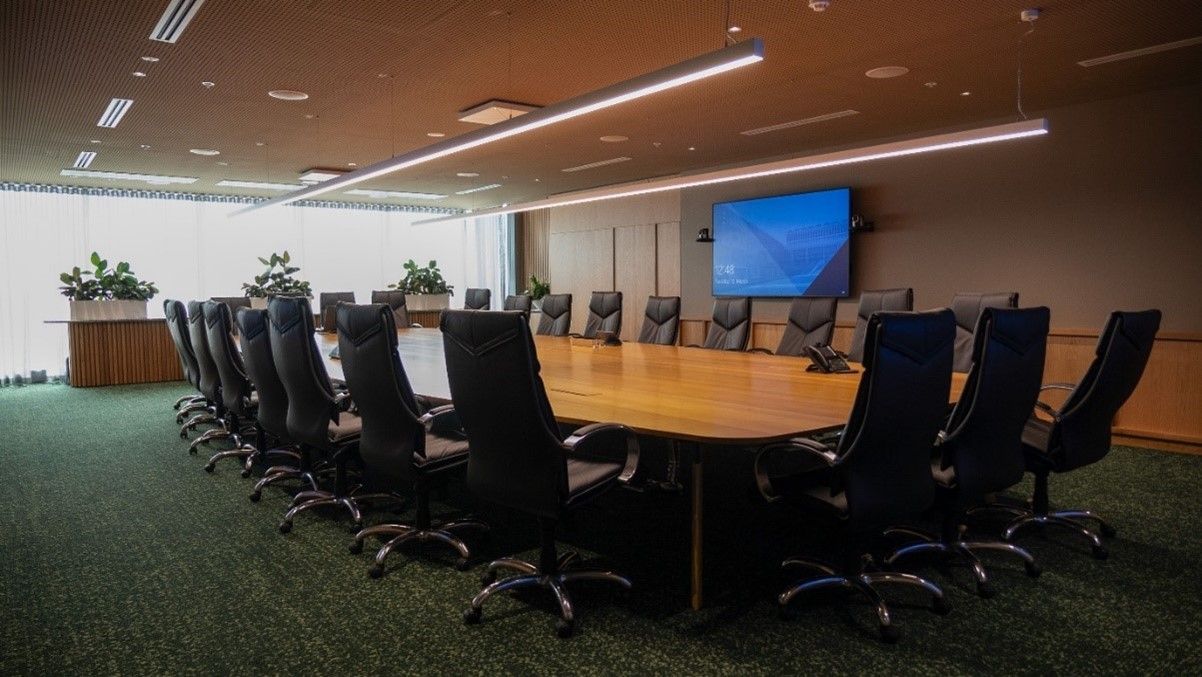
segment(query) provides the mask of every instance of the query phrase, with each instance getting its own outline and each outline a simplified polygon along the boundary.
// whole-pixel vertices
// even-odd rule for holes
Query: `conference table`
[[[845,423],[860,381],[859,364],[855,374],[826,374],[806,371],[809,359],[747,352],[628,343],[617,346],[594,346],[591,341],[563,337],[535,336],[535,342],[543,380],[556,418],[562,423],[580,425],[597,422],[618,422],[642,434],[678,442],[691,451],[691,513],[690,604],[695,610],[702,607],[703,483],[704,446],[746,447],[834,429]],[[437,329],[398,328],[399,353],[414,391],[433,400],[450,402],[441,332]],[[327,356],[338,343],[335,334],[316,334],[330,378],[343,379],[340,362]],[[951,390],[953,401],[963,386],[964,374],[955,374]]]

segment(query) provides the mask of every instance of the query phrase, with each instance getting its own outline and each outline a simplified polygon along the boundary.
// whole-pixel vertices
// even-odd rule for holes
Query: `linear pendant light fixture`
[[[640,195],[659,192],[846,165],[1043,135],[1048,133],[1047,119],[1041,118],[963,131],[933,135],[920,138],[822,154],[798,157],[745,166],[672,176],[565,193],[540,200],[472,212],[471,217],[505,214]],[[417,221],[414,225],[442,222],[465,218],[464,214]]]
[[[273,205],[286,204],[332,191],[497,141],[702,79],[763,60],[763,41],[757,37],[710,53],[527,113],[516,118],[423,147],[356,170],[317,185],[289,193],[235,212],[238,214]]]

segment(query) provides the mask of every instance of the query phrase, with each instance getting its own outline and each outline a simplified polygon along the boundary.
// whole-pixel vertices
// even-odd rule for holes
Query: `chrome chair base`
[[[186,439],[189,431],[195,431],[198,426],[202,424],[215,424],[219,425],[221,420],[211,409],[207,409],[201,413],[194,415],[181,425],[179,434],[181,439]]]
[[[203,396],[197,395],[183,395],[174,402],[173,409],[177,411],[181,409],[184,406],[204,401]]]
[[[253,471],[255,463],[261,459],[265,461],[272,456],[285,456],[297,462],[298,466],[300,461],[300,454],[289,448],[271,448],[263,451],[256,449],[246,457],[242,472],[243,477],[250,477]]]
[[[787,617],[793,614],[789,604],[800,595],[818,590],[837,588],[860,593],[875,606],[880,636],[885,642],[896,642],[899,636],[888,605],[875,586],[882,585],[901,585],[923,589],[932,595],[932,610],[941,616],[950,612],[951,608],[941,588],[926,579],[912,574],[888,571],[866,571],[871,564],[871,558],[865,558],[858,573],[851,575],[842,575],[830,566],[807,558],[796,557],[787,559],[782,564],[782,568],[801,566],[819,572],[819,576],[804,580],[788,588],[777,597],[782,614]]]
[[[224,439],[229,439],[235,448],[241,447],[243,444],[241,437],[237,432],[230,431],[226,426],[225,422],[220,420],[213,422],[218,424],[218,427],[206,431],[189,444],[189,454],[196,454],[199,446],[203,444],[207,444],[215,440]]]
[[[957,560],[967,563],[971,568],[975,577],[978,596],[985,598],[989,598],[996,594],[984,565],[978,556],[976,551],[993,551],[1010,553],[1022,559],[1027,575],[1036,579],[1043,571],[1030,553],[1021,547],[1000,541],[978,540],[965,540],[962,536],[950,541],[943,541],[932,535],[915,529],[894,527],[885,531],[886,536],[904,536],[918,539],[918,542],[908,544],[899,548],[886,557],[885,564],[891,568],[900,560],[911,556],[925,554],[935,554],[946,560]]]
[[[608,570],[576,568],[578,557],[576,553],[570,552],[559,557],[555,572],[550,573],[539,571],[538,567],[528,562],[514,558],[501,558],[490,563],[482,579],[485,586],[472,600],[469,608],[463,615],[465,624],[476,624],[481,620],[483,604],[494,594],[510,590],[529,588],[549,589],[557,600],[560,610],[560,617],[556,624],[557,635],[562,638],[569,638],[575,631],[575,614],[573,604],[566,588],[568,584],[583,581],[598,581],[616,584],[628,592],[632,587],[631,581],[618,573]],[[517,571],[518,575],[497,581],[497,573],[503,570]]]
[[[218,452],[212,455],[204,467],[205,472],[213,473],[215,469],[216,463],[222,459],[227,458],[235,458],[239,460],[239,464],[241,465],[242,460],[257,452],[256,448],[252,445],[242,443],[238,439],[237,444],[234,448]],[[232,436],[237,439],[236,435]]]
[[[358,532],[348,549],[351,554],[358,554],[362,552],[365,540],[370,537],[390,537],[377,552],[374,563],[368,572],[371,578],[380,578],[385,570],[385,561],[391,552],[408,543],[422,543],[433,541],[444,544],[456,551],[459,556],[455,567],[462,572],[470,567],[471,553],[467,545],[452,532],[459,529],[475,529],[487,532],[490,528],[483,521],[468,519],[441,523],[432,523],[428,529],[420,529],[413,525],[397,523],[374,525]]]
[[[1112,537],[1116,534],[1116,530],[1101,518],[1089,510],[1070,509],[1066,510],[1051,511],[1044,516],[1031,512],[1018,516],[1004,530],[1002,535],[1005,540],[1010,541],[1017,532],[1031,525],[1036,525],[1041,529],[1049,525],[1060,527],[1078,533],[1091,543],[1091,555],[1096,559],[1101,560],[1107,559],[1109,552],[1103,544],[1101,536]],[[1081,523],[1081,519],[1092,519],[1099,524],[1100,535]]]
[[[280,534],[288,534],[292,529],[295,516],[314,508],[326,506],[340,506],[346,509],[352,519],[352,530],[358,532],[364,529],[360,504],[376,500],[403,503],[403,497],[391,493],[356,494],[354,489],[345,495],[339,495],[334,492],[314,488],[313,490],[299,492],[294,498],[291,506],[278,526]]]
[[[312,490],[317,491],[319,487],[315,472],[301,470],[297,467],[291,466],[273,466],[268,468],[264,475],[255,485],[248,499],[256,503],[261,499],[263,488],[280,481],[294,479],[303,481],[308,483]]]

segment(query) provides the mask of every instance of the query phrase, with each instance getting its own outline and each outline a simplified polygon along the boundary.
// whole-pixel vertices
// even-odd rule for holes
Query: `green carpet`
[[[794,511],[748,500],[747,454],[713,449],[716,471],[708,473],[707,542],[708,609],[697,614],[686,609],[686,497],[660,493],[611,492],[567,527],[561,543],[601,555],[635,580],[636,589],[624,598],[601,588],[577,588],[578,636],[566,641],[555,638],[550,600],[540,596],[499,597],[486,606],[483,624],[465,628],[459,616],[478,587],[479,568],[458,573],[438,548],[417,559],[395,554],[383,580],[366,576],[374,543],[361,556],[347,554],[348,521],[336,512],[303,515],[287,537],[275,530],[289,497],[282,489],[267,492],[259,505],[246,500],[250,485],[231,462],[208,476],[177,436],[169,404],[185,390],[181,383],[96,389],[44,385],[0,391],[0,674],[522,673],[550,674],[675,673],[972,674],[1195,673],[1202,671],[1199,562],[1202,557],[1202,458],[1121,447],[1095,466],[1051,479],[1054,504],[1082,504],[1110,517],[1119,531],[1106,562],[1092,560],[1083,542],[1055,532],[1023,539],[1046,569],[1041,579],[1029,580],[1016,560],[989,560],[998,593],[992,600],[977,599],[966,570],[921,570],[946,588],[954,610],[947,618],[931,613],[923,596],[897,590],[894,611],[903,639],[893,647],[876,642],[874,614],[865,603],[828,596],[806,603],[798,621],[780,621],[772,598],[787,582],[774,569],[782,556],[807,550],[806,531]],[[537,539],[533,523],[521,516],[480,505],[478,512],[495,530],[476,550],[480,557],[531,551]],[[454,485],[440,512],[461,515],[473,502]],[[389,518],[379,512],[367,515],[369,523]]]

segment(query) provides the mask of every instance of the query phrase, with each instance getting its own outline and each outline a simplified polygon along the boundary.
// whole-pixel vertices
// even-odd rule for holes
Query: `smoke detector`
[[[809,0],[808,4],[809,8],[815,12],[822,12],[829,8],[831,3],[830,0]]]

